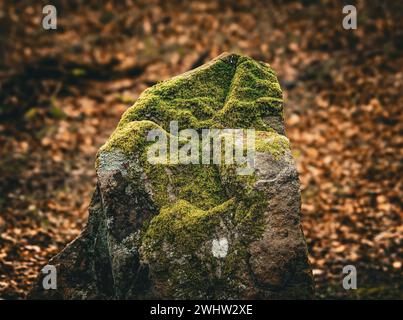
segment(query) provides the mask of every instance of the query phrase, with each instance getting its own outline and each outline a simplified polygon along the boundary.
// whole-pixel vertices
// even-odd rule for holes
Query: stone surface
[[[98,181],[89,209],[89,221],[80,236],[48,262],[57,268],[57,290],[43,290],[42,285],[43,275],[39,275],[37,282],[30,294],[30,298],[91,299],[191,299],[246,299],[311,298],[313,289],[313,281],[307,258],[306,244],[300,225],[300,199],[298,175],[284,131],[282,93],[275,74],[268,65],[237,54],[223,54],[205,65],[147,89],[132,107],[126,111],[115,131],[98,153],[96,163]],[[150,164],[147,160],[146,151],[150,144],[146,139],[149,130],[159,128],[169,131],[169,122],[178,120],[179,128],[253,128],[257,130],[256,137],[255,173],[248,176],[236,175],[234,166],[193,164],[183,165]]]

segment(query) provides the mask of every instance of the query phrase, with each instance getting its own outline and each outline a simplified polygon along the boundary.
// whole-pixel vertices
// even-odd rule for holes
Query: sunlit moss
[[[235,166],[209,165],[152,164],[147,161],[147,148],[152,142],[147,141],[147,133],[154,128],[169,131],[170,121],[178,121],[179,129],[192,128],[198,130],[205,128],[253,128],[257,130],[255,143],[256,151],[270,153],[279,161],[289,146],[287,138],[275,132],[265,120],[266,116],[282,116],[282,93],[274,72],[269,66],[246,57],[235,54],[222,56],[206,65],[158,84],[144,91],[134,105],[125,112],[117,128],[99,152],[103,153],[117,150],[129,158],[137,157],[143,174],[151,187],[151,198],[160,211],[151,221],[146,221],[142,231],[141,258],[149,263],[151,275],[156,282],[162,283],[161,290],[169,290],[169,295],[178,298],[204,297],[207,291],[211,298],[234,298],[251,280],[248,276],[248,245],[261,236],[265,227],[263,215],[268,199],[254,188],[255,175],[241,176],[236,174]],[[211,255],[211,240],[221,236],[228,238],[229,250],[225,259],[220,260]]]
[[[270,131],[264,132],[260,131],[256,133],[255,146],[255,150],[258,152],[268,153],[272,154],[275,158],[279,159],[287,150],[290,150],[290,144],[288,138],[283,135],[278,134],[277,132]]]

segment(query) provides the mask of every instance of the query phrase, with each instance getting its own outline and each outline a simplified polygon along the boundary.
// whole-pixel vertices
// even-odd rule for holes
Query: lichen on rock
[[[173,298],[179,299],[308,298],[312,293],[312,278],[307,259],[306,245],[300,226],[300,199],[298,175],[291,155],[289,142],[284,133],[282,93],[274,71],[266,64],[238,54],[223,54],[205,65],[160,83],[144,91],[134,105],[125,112],[115,131],[98,153],[96,163],[98,182],[91,205],[88,223],[80,236],[49,262],[61,271],[61,282],[54,293],[41,289],[41,276],[30,296],[36,298],[59,297],[67,299],[83,298],[136,299],[152,298],[159,299]],[[177,121],[180,129],[235,128],[256,130],[255,172],[250,175],[237,175],[235,165],[215,164],[155,164],[148,162],[147,153],[152,142],[146,140],[149,130],[159,129],[169,133],[170,121]]]

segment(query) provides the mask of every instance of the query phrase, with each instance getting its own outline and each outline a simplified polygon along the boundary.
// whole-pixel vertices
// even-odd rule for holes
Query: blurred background
[[[403,3],[399,1],[269,1],[95,1],[89,0],[31,1],[2,0],[0,4],[0,299],[23,299],[41,266],[79,233],[87,219],[87,208],[95,183],[94,161],[96,152],[115,128],[121,115],[147,87],[198,66],[225,51],[235,51],[269,63],[275,69],[284,92],[286,125],[301,179],[303,223],[316,283],[316,298],[403,298],[402,255],[403,87]],[[357,267],[359,289],[345,291],[342,286],[342,267],[348,263]],[[358,14],[357,30],[345,30],[342,25],[344,4],[355,4]],[[57,9],[57,30],[43,30],[42,7],[52,3]]]

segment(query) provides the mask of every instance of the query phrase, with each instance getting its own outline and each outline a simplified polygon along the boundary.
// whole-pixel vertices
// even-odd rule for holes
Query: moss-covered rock
[[[307,298],[312,295],[312,279],[307,260],[306,244],[300,228],[300,204],[299,183],[288,140],[284,135],[282,93],[274,71],[266,64],[237,54],[223,54],[205,65],[158,84],[144,91],[134,105],[126,111],[114,132],[98,153],[96,163],[98,183],[90,209],[89,221],[82,235],[51,261],[58,268],[62,281],[55,291],[41,290],[41,277],[32,293],[33,297],[89,298],[174,298],[178,299]],[[256,130],[253,175],[239,175],[235,164],[177,164],[169,161],[165,164],[149,162],[148,153],[152,144],[147,138],[151,130],[160,129],[170,137],[170,121],[178,121],[178,130],[192,128],[201,133],[203,129],[235,128]],[[178,139],[179,145],[187,144],[187,139]]]

